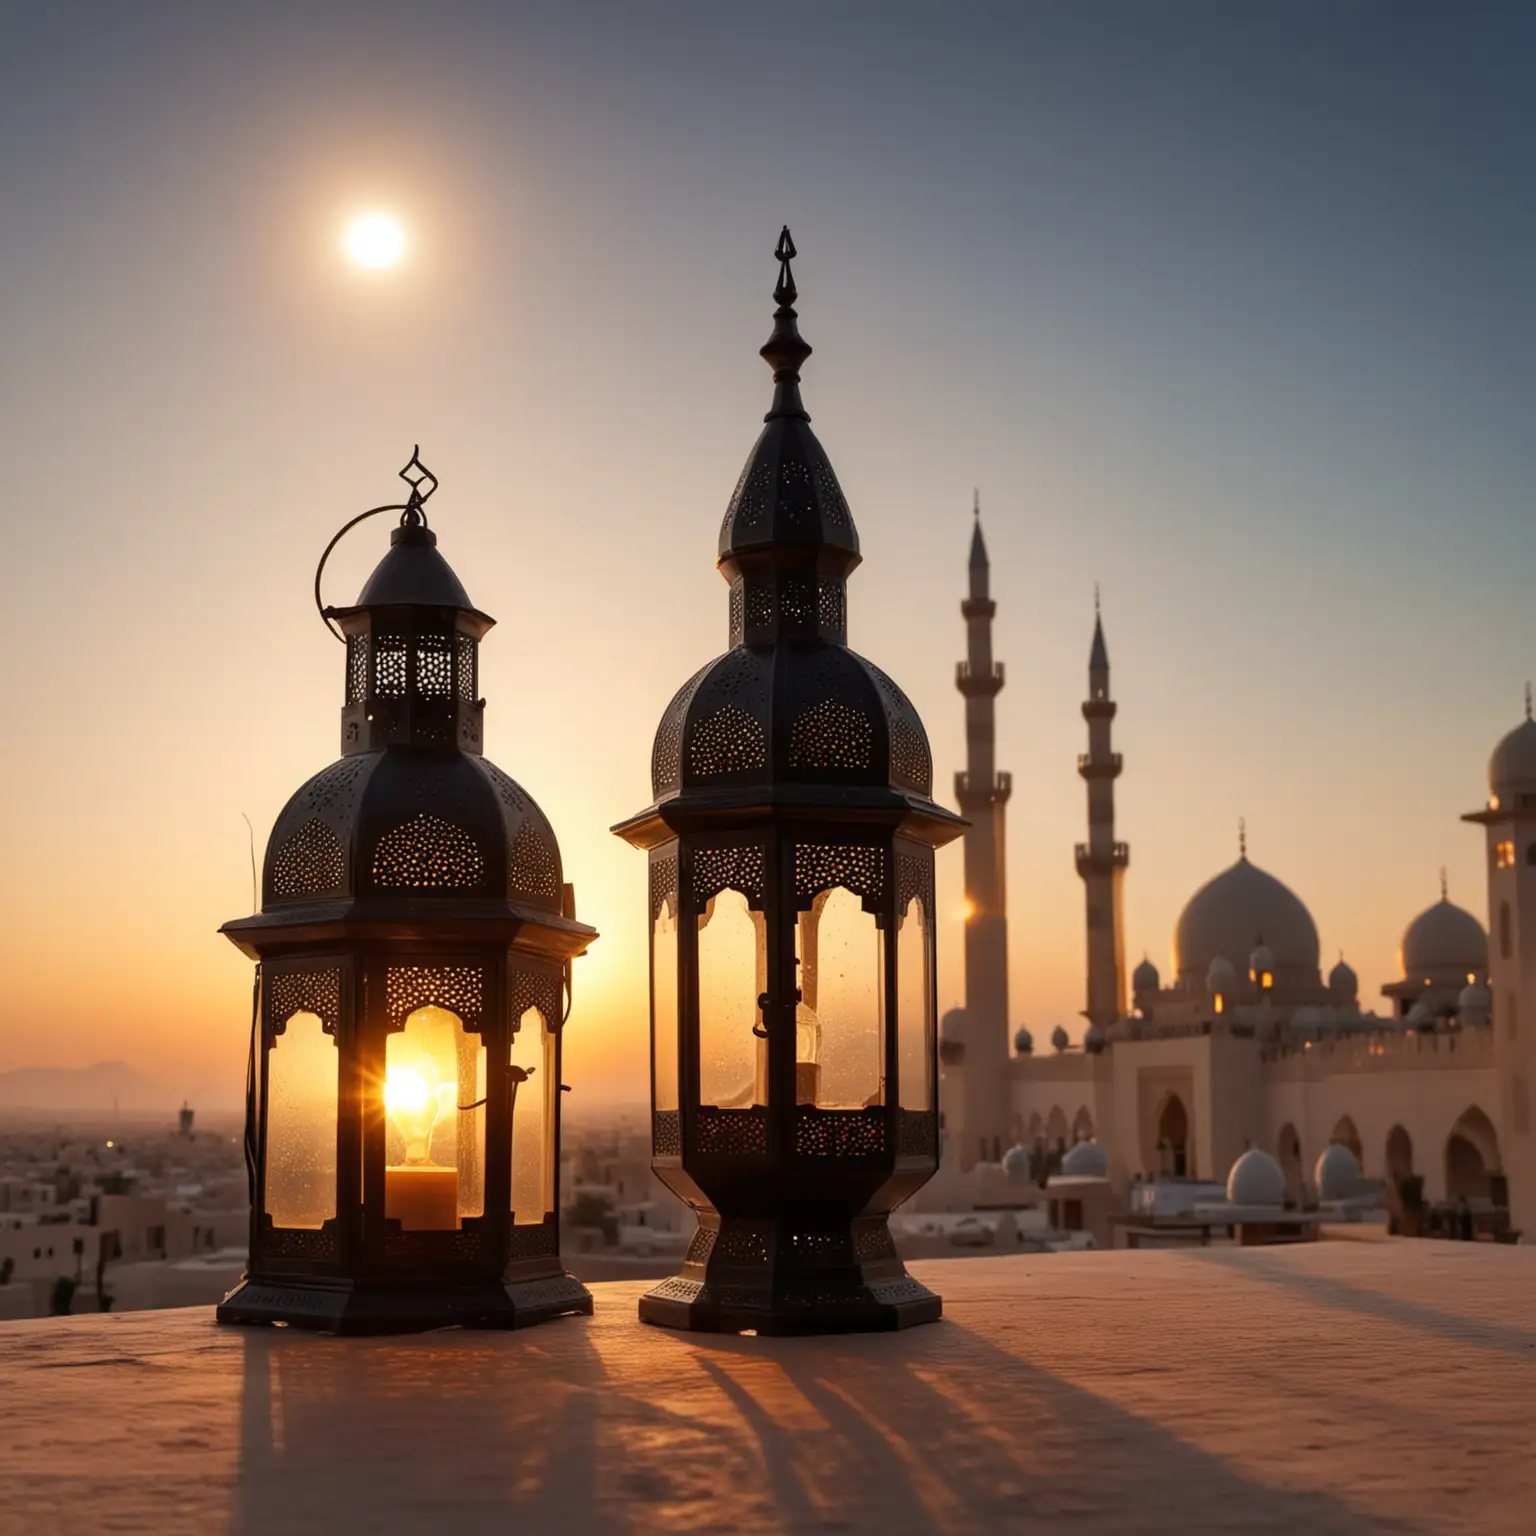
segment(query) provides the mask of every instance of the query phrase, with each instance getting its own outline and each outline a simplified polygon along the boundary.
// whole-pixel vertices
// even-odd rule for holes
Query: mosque
[[[1247,1149],[1260,1148],[1276,1160],[1294,1201],[1314,1195],[1311,1171],[1330,1146],[1348,1146],[1363,1176],[1383,1181],[1390,1205],[1406,1177],[1419,1176],[1424,1200],[1508,1203],[1514,1226],[1536,1235],[1536,1140],[1531,1134],[1527,1087],[1536,1066],[1536,730],[1530,714],[1498,743],[1490,762],[1488,803],[1463,819],[1485,827],[1496,946],[1474,914],[1442,898],[1405,925],[1400,978],[1381,989],[1390,1007],[1379,1013],[1361,1008],[1358,975],[1341,959],[1323,975],[1318,929],[1303,899],[1249,858],[1241,835],[1238,860],[1191,895],[1176,923],[1170,976],[1145,959],[1126,975],[1121,902],[1130,846],[1116,838],[1113,789],[1123,764],[1110,739],[1116,710],[1102,618],[1095,614],[1084,705],[1089,747],[1076,764],[1087,790],[1087,840],[1074,850],[1086,897],[1086,1032],[1078,1045],[1059,1026],[1048,1043],[1008,1027],[1004,815],[1010,779],[995,766],[994,709],[1004,670],[992,657],[990,570],[978,512],[969,559],[968,654],[956,677],[966,704],[968,767],[957,778],[957,799],[971,824],[966,836],[965,1006],[946,1013],[940,1029],[941,1105],[946,1151],[941,1181],[1038,1168],[1066,1154],[1069,1172],[1091,1160],[1122,1200],[1134,1184],[1161,1179],[1222,1180]]]

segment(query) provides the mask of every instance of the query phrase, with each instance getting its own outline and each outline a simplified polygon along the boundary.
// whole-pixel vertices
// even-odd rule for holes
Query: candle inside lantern
[[[386,1112],[404,1143],[404,1160],[385,1168],[385,1215],[399,1220],[406,1230],[444,1230],[458,1227],[458,1168],[435,1163],[431,1155],[432,1136],[446,1101],[456,1095],[456,1083],[441,1083],[432,1054],[425,1050],[412,1059],[391,1061],[386,1069],[384,1100]]]

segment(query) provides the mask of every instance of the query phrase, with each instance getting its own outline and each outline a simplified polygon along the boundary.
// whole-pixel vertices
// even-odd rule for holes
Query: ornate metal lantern
[[[653,805],[614,830],[649,854],[654,1169],[699,1215],[699,1228],[682,1270],[641,1299],[642,1320],[685,1329],[798,1333],[891,1329],[938,1318],[941,1299],[907,1275],[889,1236],[888,1213],[932,1176],[937,1162],[933,853],[966,825],[932,800],[930,749],[918,714],[891,678],[846,648],[846,579],[861,557],[850,510],[799,397],[799,369],[812,350],[798,333],[789,231],[781,233],[774,331],[761,352],[774,372],[773,405],[732,497],[720,534],[717,566],[729,584],[729,649],[683,685],[663,716],[652,751]]]
[[[596,935],[576,920],[551,827],[528,793],[481,755],[483,703],[477,692],[478,645],[494,621],[476,608],[438,550],[423,510],[437,483],[415,458],[402,474],[412,488],[399,520],[388,551],[351,608],[321,610],[346,645],[341,759],[304,784],[279,815],[266,851],[260,912],[221,929],[258,964],[247,1111],[247,1155],[253,1176],[249,1273],[217,1311],[221,1322],[284,1322],[345,1333],[400,1331],[444,1325],[517,1326],[592,1307],[588,1292],[562,1268],[557,1231],[561,1035],[571,962]]]

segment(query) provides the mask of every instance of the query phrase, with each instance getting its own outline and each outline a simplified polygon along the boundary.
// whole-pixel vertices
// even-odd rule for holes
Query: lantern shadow
[[[241,1536],[333,1536],[337,1532],[449,1529],[457,1536],[506,1532],[511,1526],[602,1533],[619,1530],[597,1506],[589,1472],[595,1456],[603,1365],[587,1337],[585,1318],[560,1321],[558,1347],[549,1348],[548,1329],[513,1332],[447,1330],[399,1338],[341,1339],[286,1330],[250,1329],[244,1335],[239,1467],[230,1529]]]

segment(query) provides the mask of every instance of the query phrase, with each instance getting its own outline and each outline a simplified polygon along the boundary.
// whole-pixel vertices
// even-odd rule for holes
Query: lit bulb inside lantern
[[[405,1164],[430,1163],[430,1143],[441,1109],[443,1085],[438,1083],[436,1067],[430,1056],[423,1054],[414,1065],[392,1064],[387,1069],[384,1093],[385,1109],[406,1143]]]
[[[433,1141],[444,1113],[457,1105],[458,1086],[451,1058],[440,1064],[433,1046],[440,1043],[426,1019],[418,1027],[390,1037],[382,1095],[384,1110],[403,1150],[403,1156],[389,1156],[385,1174],[385,1214],[400,1221],[404,1229],[446,1230],[458,1226],[459,1169],[452,1163],[443,1165],[432,1156]]]

